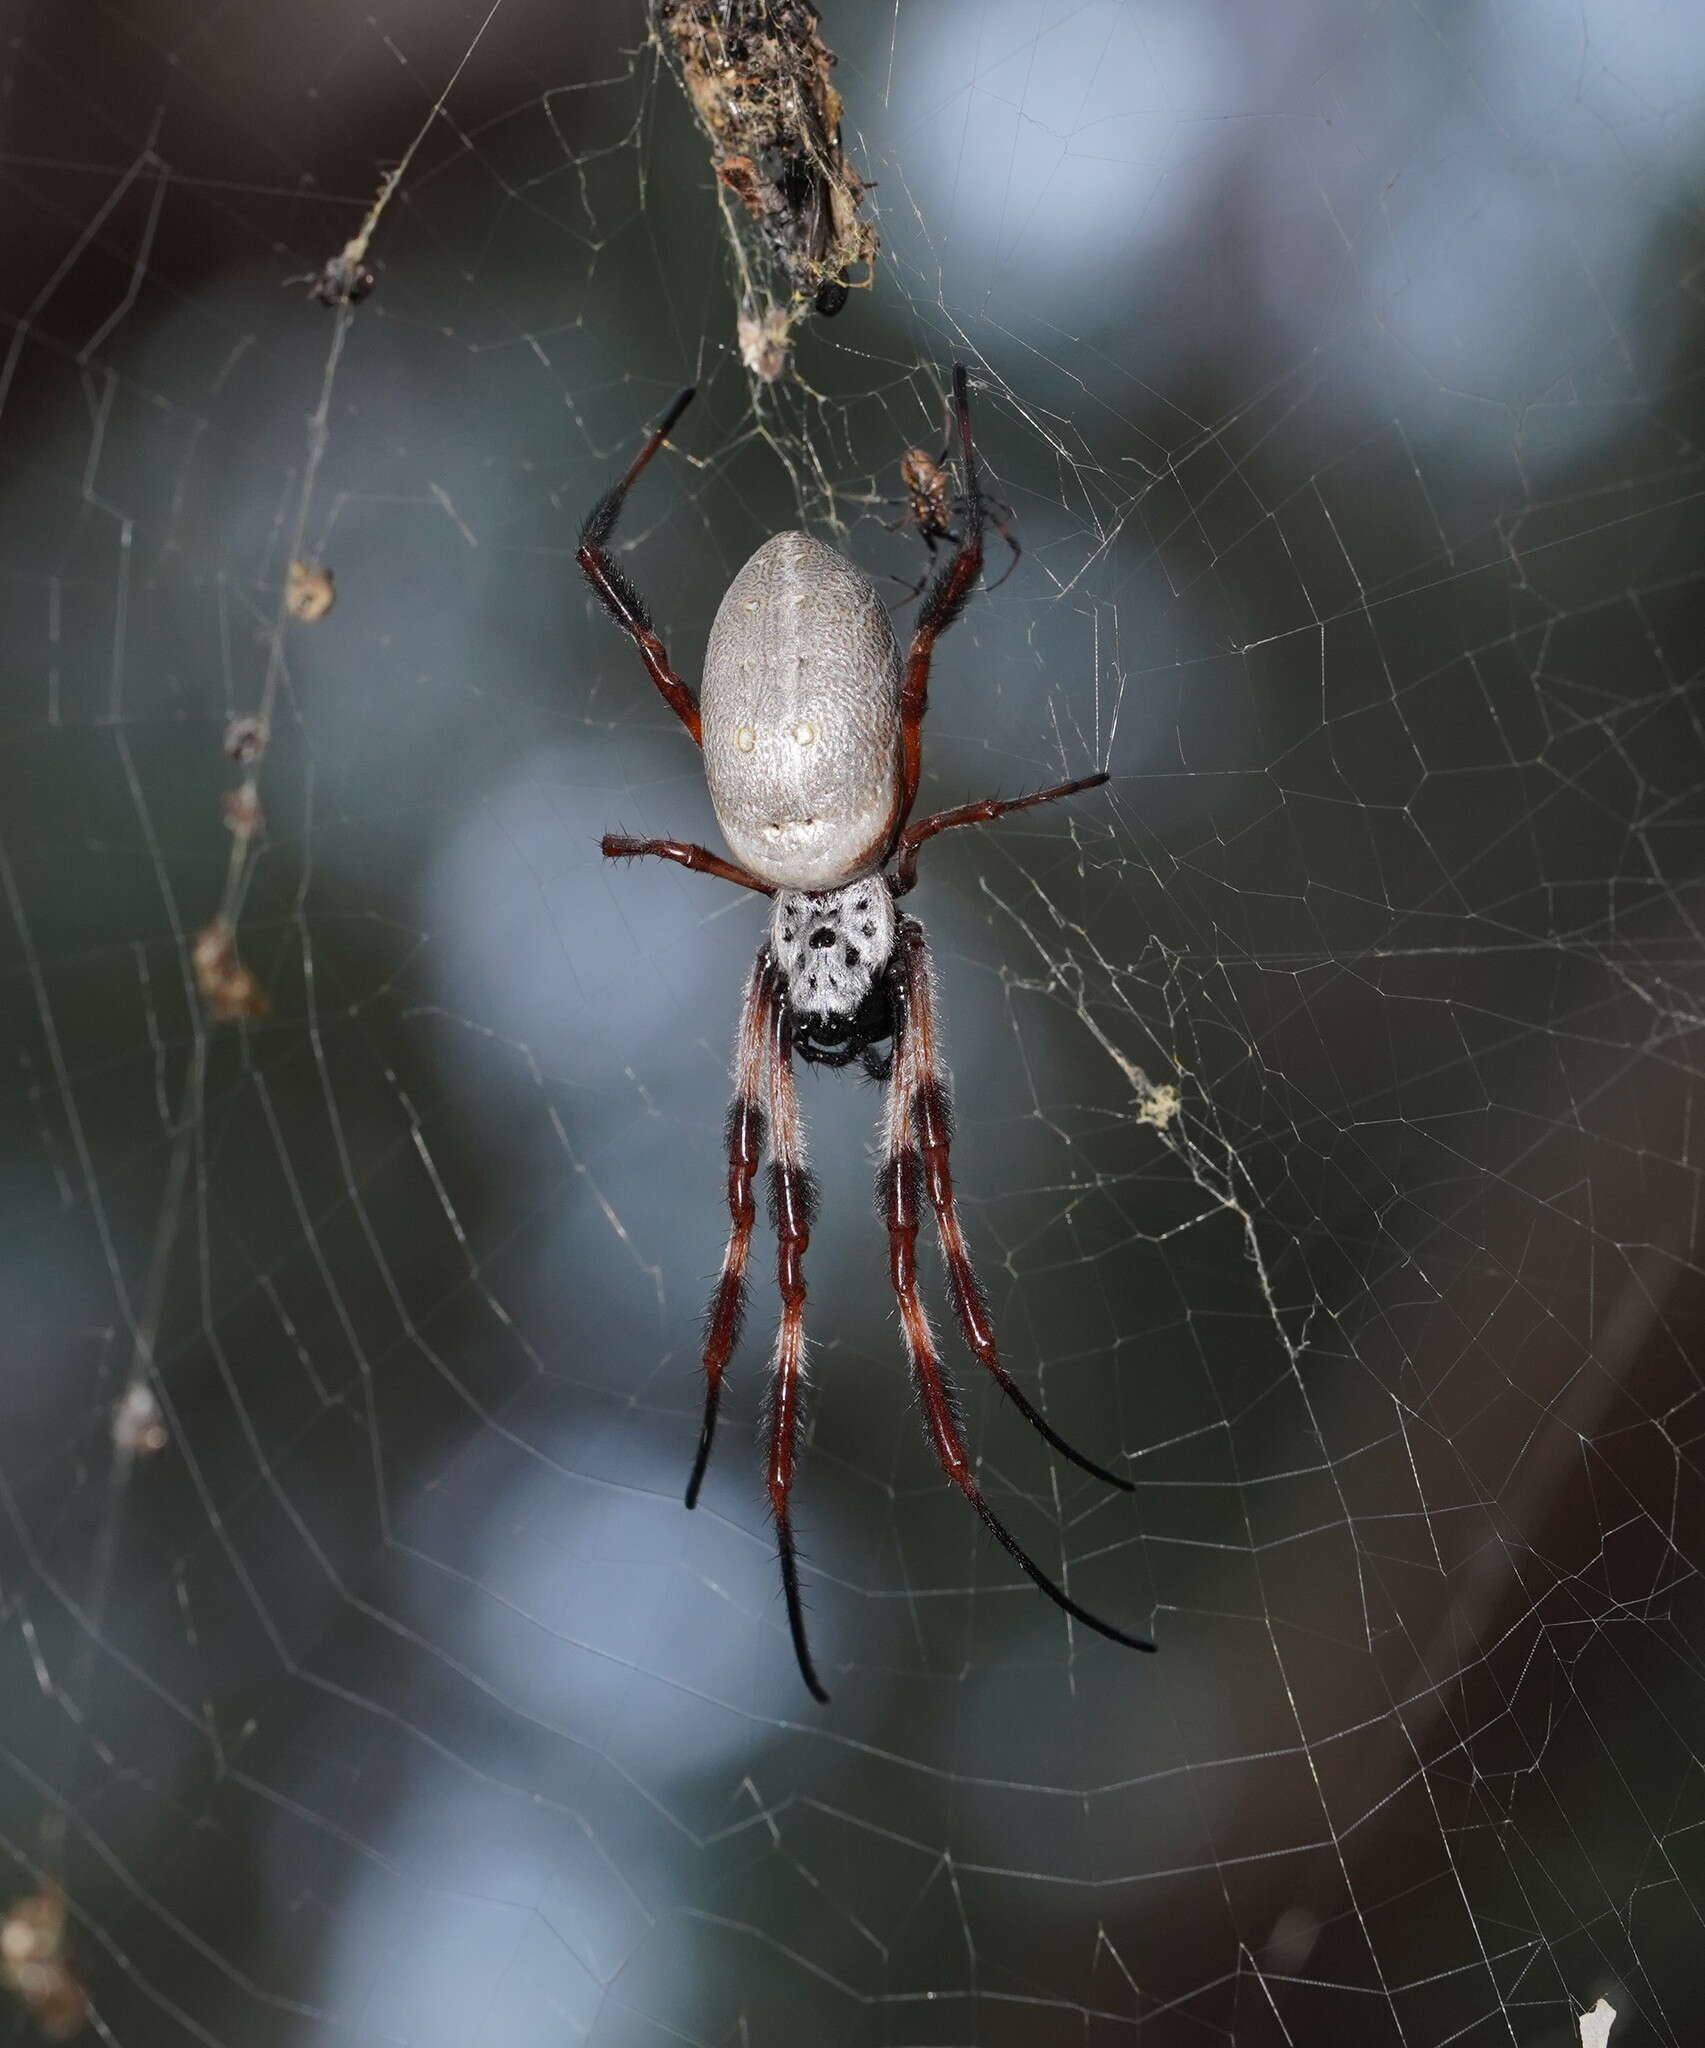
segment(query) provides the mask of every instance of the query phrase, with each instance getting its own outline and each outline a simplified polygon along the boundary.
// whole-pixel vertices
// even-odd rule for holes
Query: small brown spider
[[[895,532],[909,526],[915,529],[925,544],[932,561],[939,543],[961,546],[960,535],[953,530],[953,520],[961,515],[963,501],[952,498],[953,475],[949,465],[952,441],[933,459],[926,449],[914,446],[903,453],[898,470],[906,498],[879,501],[890,505],[903,504],[905,508],[899,520],[884,523],[884,531]],[[1002,577],[984,587],[989,593],[999,588],[1011,575],[1023,550],[1000,515],[1012,516],[1012,508],[999,501],[983,499],[984,518],[1009,546],[1012,558]],[[928,580],[927,571],[898,603],[907,604],[918,596]]]
[[[328,259],[319,272],[302,274],[285,280],[286,285],[308,284],[310,297],[329,308],[357,305],[369,295],[376,283],[375,273],[364,262],[365,247],[363,238],[358,238],[346,244],[340,252]]]

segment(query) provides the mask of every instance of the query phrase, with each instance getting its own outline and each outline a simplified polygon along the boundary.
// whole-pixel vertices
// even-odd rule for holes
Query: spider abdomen
[[[776,534],[756,552],[729,585],[711,630],[699,704],[707,781],[718,823],[733,856],[750,872],[784,890],[828,891],[876,868],[886,853],[898,817],[901,658],[887,611],[869,578],[837,551],[805,533]]]

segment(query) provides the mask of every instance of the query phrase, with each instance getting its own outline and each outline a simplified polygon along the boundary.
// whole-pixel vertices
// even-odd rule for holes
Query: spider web
[[[4,460],[7,1403],[0,1452],[0,1833],[8,1898],[65,1899],[67,1948],[99,2034],[122,2043],[1357,2043],[1566,2043],[1602,1996],[1618,2047],[1699,2039],[1705,1697],[1698,1574],[1700,873],[1699,43],[1679,10],[973,3],[827,11],[853,158],[878,187],[876,288],[802,329],[788,378],[748,380],[704,147],[633,6],[112,2],[13,13],[6,46]],[[761,912],[701,877],[599,860],[605,828],[715,840],[697,759],[573,569],[578,519],[682,381],[701,393],[630,507],[624,558],[691,677],[721,588],[766,533],[806,522],[904,592],[924,563],[891,500],[904,448],[939,449],[947,365],[971,364],[989,486],[1025,552],[940,649],[926,749],[926,804],[1111,769],[1110,791],[931,846],[916,903],[935,944],[958,1090],[957,1185],[1009,1360],[1057,1428],[1137,1481],[1119,1497],[1057,1461],[963,1369],[983,1486],[1037,1557],[1093,1609],[1161,1641],[1142,1661],[1082,1632],[1025,1587],[930,1461],[907,1387],[869,1194],[875,1094],[824,1076],[803,1090],[825,1202],[811,1249],[812,1430],[796,1503],[825,1711],[794,1671],[751,1432],[762,1403],[767,1257],[701,1510],[680,1506],[698,1415],[697,1315],[720,1256],[727,1054]],[[195,937],[221,916],[271,1015],[215,1024],[191,972]],[[372,299],[324,311],[296,284],[371,226]],[[289,616],[291,560],[334,573],[328,617]],[[232,835],[220,804],[252,783],[265,834]],[[226,729],[260,716],[271,743],[233,767]],[[54,2016],[4,1993],[12,2039]]]

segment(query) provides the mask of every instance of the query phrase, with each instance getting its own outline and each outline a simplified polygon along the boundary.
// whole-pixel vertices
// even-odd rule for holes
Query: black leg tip
[[[704,1483],[704,1477],[710,1468],[710,1439],[713,1433],[707,1430],[698,1443],[698,1456],[692,1460],[692,1472],[688,1477],[688,1492],[686,1498],[689,1514],[698,1504],[698,1492]]]
[[[688,385],[681,390],[672,401],[656,431],[659,438],[667,436],[696,395],[696,385]]]

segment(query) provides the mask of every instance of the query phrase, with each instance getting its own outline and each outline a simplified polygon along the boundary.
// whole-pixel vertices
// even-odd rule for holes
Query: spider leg
[[[985,584],[985,591],[990,594],[999,589],[1015,570],[1023,551],[1021,546],[1001,515],[1012,516],[1010,506],[1001,505],[997,508],[992,506],[986,508],[987,522],[1006,543],[1011,552],[1011,559],[1006,570],[994,582]]]
[[[906,894],[916,884],[918,851],[929,838],[952,827],[989,822],[1011,812],[1030,808],[1103,785],[1111,778],[1103,772],[1011,799],[987,798],[928,816],[907,827],[897,842],[897,863],[892,880],[896,896]]]
[[[922,724],[927,708],[929,669],[936,641],[956,621],[976,583],[982,565],[984,510],[977,474],[971,427],[967,376],[963,365],[953,366],[952,395],[964,463],[966,489],[961,509],[966,536],[925,593],[907,655],[900,702],[902,758],[899,818],[903,823],[915,802],[921,773]]]
[[[614,834],[604,834],[600,849],[606,858],[627,859],[643,856],[653,856],[672,860],[694,871],[705,873],[769,896],[775,893],[773,887],[705,848],[696,844],[663,840],[641,840]]]
[[[925,1171],[914,1139],[912,1102],[921,1077],[910,1019],[904,1019],[888,1100],[886,1160],[879,1183],[879,1199],[890,1242],[890,1276],[898,1304],[914,1382],[923,1412],[929,1442],[943,1471],[971,1503],[987,1529],[1029,1579],[1060,1608],[1097,1633],[1136,1650],[1153,1651],[1155,1644],[1100,1619],[1069,1596],[1026,1552],[988,1504],[975,1480],[963,1439],[956,1388],[939,1355],[918,1293],[915,1252],[919,1223],[919,1192]]]
[[[624,475],[596,504],[582,528],[576,560],[608,612],[634,642],[658,690],[697,744],[702,745],[700,713],[686,685],[671,667],[664,644],[655,631],[648,608],[629,579],[606,548],[630,490],[693,398],[696,387],[689,386],[679,393]]]
[[[937,1044],[928,952],[921,928],[909,917],[902,925],[898,947],[907,1048],[894,1085],[909,1092],[902,1105],[906,1120],[903,1141],[932,1206],[956,1316],[967,1348],[1036,1431],[1055,1451],[1089,1474],[1122,1491],[1134,1492],[1133,1482],[1092,1461],[1057,1433],[1009,1374],[1001,1360],[986,1297],[977,1278],[957,1212],[950,1163],[951,1114],[950,1083]]]
[[[776,1342],[769,1413],[767,1485],[776,1522],[778,1554],[791,1636],[800,1674],[815,1700],[825,1705],[829,1698],[815,1671],[806,1633],[789,1507],[803,1394],[805,1285],[802,1265],[816,1208],[816,1187],[806,1165],[785,1004],[773,1003],[767,1025],[769,1115],[773,1155],[770,1171],[770,1206],[777,1237],[777,1265],[782,1314]]]
[[[763,1105],[770,1093],[770,1031],[779,996],[767,947],[760,950],[747,991],[736,1041],[735,1090],[725,1125],[728,1157],[727,1188],[730,1228],[721,1274],[706,1312],[703,1360],[706,1388],[700,1438],[684,1500],[689,1511],[696,1507],[714,1439],[723,1373],[738,1340],[744,1319],[748,1254],[755,1217],[753,1186],[765,1145],[767,1120]]]

